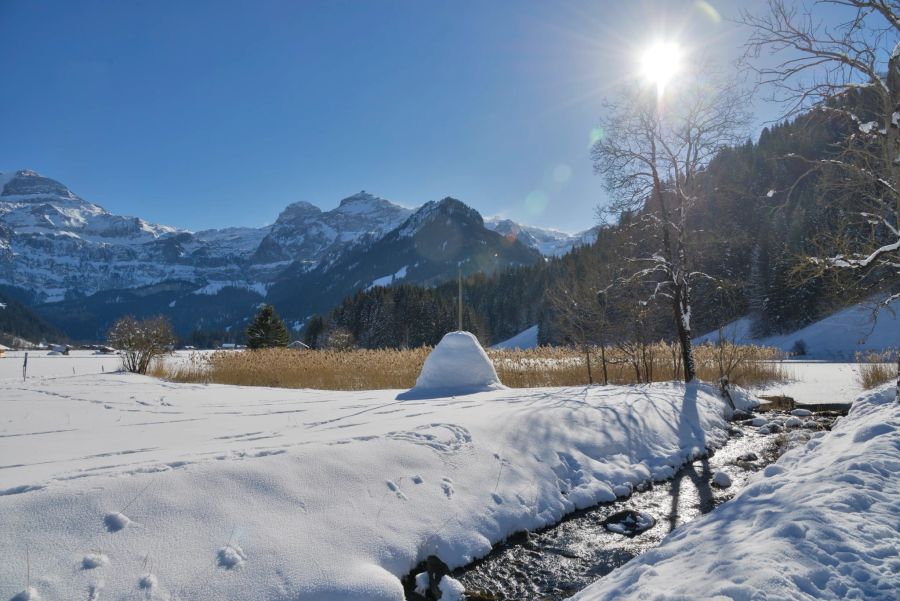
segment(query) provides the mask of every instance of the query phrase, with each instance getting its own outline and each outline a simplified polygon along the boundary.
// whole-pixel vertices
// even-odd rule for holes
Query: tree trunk
[[[609,385],[608,376],[607,363],[605,353],[605,344],[600,345],[602,368],[604,383],[604,385]],[[900,360],[898,360],[898,391],[900,391]]]
[[[692,348],[690,322],[690,305],[688,291],[686,284],[682,282],[675,286],[673,297],[673,306],[678,338],[681,349],[684,371],[684,379],[686,383],[695,379],[696,375]]]
[[[591,386],[593,383],[592,368],[590,354],[590,346],[585,344],[584,350],[585,350],[587,370],[588,373],[589,383]]]

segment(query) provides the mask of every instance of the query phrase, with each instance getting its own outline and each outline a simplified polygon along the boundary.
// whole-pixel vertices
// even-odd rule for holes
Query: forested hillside
[[[702,174],[702,196],[689,218],[691,268],[712,276],[693,285],[693,331],[705,332],[749,312],[755,334],[770,335],[797,329],[871,292],[866,285],[849,288],[832,275],[827,278],[810,270],[807,257],[827,238],[823,233],[839,226],[826,198],[829,192],[818,173],[810,172],[809,161],[828,157],[834,143],[847,133],[848,124],[817,111],[763,130],[757,141],[721,150]],[[541,343],[561,343],[571,339],[571,316],[565,306],[598,304],[597,291],[606,290],[597,307],[587,307],[606,332],[592,334],[612,339],[634,336],[671,339],[673,335],[669,307],[648,299],[635,285],[618,284],[636,247],[653,248],[645,230],[632,226],[642,215],[624,213],[615,224],[602,227],[596,243],[529,267],[508,269],[492,276],[477,275],[464,279],[464,326],[491,344],[539,323]],[[363,347],[394,347],[436,343],[444,332],[456,326],[457,283],[450,282],[431,288],[413,286],[377,287],[346,298],[333,312],[312,319],[305,335],[310,343],[323,345],[329,331],[339,329],[348,332]]]
[[[63,338],[62,334],[55,328],[36,315],[33,311],[11,296],[0,291],[0,344],[13,347],[20,345],[22,340],[37,343],[42,340],[57,341]]]

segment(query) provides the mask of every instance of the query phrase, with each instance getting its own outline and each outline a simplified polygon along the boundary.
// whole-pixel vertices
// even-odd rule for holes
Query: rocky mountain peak
[[[45,177],[34,171],[25,169],[17,171],[13,174],[0,174],[0,183],[3,187],[0,191],[0,197],[36,197],[42,199],[49,197],[54,197],[69,200],[81,200],[72,191],[58,181]],[[25,200],[20,198],[16,200]]]
[[[291,204],[284,208],[276,220],[276,224],[298,220],[317,216],[321,214],[322,210],[318,207],[306,201],[299,201]]]

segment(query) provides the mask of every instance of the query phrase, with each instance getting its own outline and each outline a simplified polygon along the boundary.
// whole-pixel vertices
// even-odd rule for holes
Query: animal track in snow
[[[444,493],[448,499],[453,497],[454,493],[453,482],[450,478],[446,477],[442,478],[441,487]]]
[[[423,446],[427,446],[439,453],[450,453],[457,452],[471,445],[472,441],[471,433],[465,428],[454,424],[436,423],[422,426],[413,430],[387,433],[387,437],[397,440],[409,442]]]
[[[408,500],[407,496],[402,492],[397,484],[389,480],[385,482],[387,486],[390,491],[394,492],[397,497],[402,500]]]

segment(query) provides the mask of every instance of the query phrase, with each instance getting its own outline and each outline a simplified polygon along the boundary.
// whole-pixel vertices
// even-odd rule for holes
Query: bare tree
[[[114,325],[107,336],[109,345],[121,351],[124,369],[130,372],[142,374],[146,373],[154,359],[168,352],[175,341],[171,324],[167,318],[160,316],[142,320],[138,320],[131,316],[126,316],[119,319]]]
[[[690,270],[691,233],[687,215],[695,205],[701,190],[700,175],[717,152],[723,148],[740,142],[748,119],[741,89],[736,80],[725,78],[710,64],[698,61],[690,65],[677,84],[667,88],[664,97],[656,88],[635,83],[626,84],[615,99],[605,101],[604,135],[592,149],[595,172],[605,177],[607,187],[613,197],[610,211],[629,218],[631,227],[644,229],[652,245],[635,248],[630,260],[634,267],[619,282],[637,282],[649,287],[649,295],[641,303],[662,297],[670,302],[683,362],[685,382],[693,380],[696,374],[691,342],[691,314],[690,291],[692,282],[705,274]]]
[[[843,272],[858,276],[857,285],[870,286],[882,293],[882,308],[900,297],[900,118],[900,2],[881,0],[825,0],[790,6],[783,0],[769,0],[767,13],[760,16],[745,12],[741,20],[753,30],[745,52],[744,63],[757,75],[759,88],[769,91],[770,98],[783,103],[785,117],[808,111],[841,126],[842,136],[832,154],[823,158],[792,157],[809,165],[805,175],[820,175],[821,195],[836,216],[807,258],[814,273]],[[837,26],[827,27],[813,14],[816,8],[845,7],[845,18]],[[897,399],[900,403],[900,366],[898,362]]]
[[[606,295],[601,286],[589,276],[584,279],[575,279],[567,284],[549,291],[548,296],[550,306],[554,312],[557,332],[562,339],[578,348],[585,356],[588,379],[590,384],[594,384],[591,356],[592,351],[596,346],[600,352],[602,378],[605,385],[609,383],[606,349],[607,344]]]

